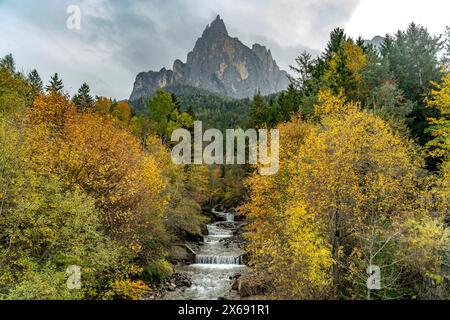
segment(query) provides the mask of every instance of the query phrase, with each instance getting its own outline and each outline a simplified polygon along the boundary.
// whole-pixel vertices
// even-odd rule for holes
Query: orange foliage
[[[65,97],[53,93],[47,96],[39,96],[27,114],[27,122],[26,139],[31,148],[30,160],[33,167],[39,172],[57,176],[64,181],[68,188],[81,190],[94,198],[97,206],[103,211],[103,223],[106,230],[117,238],[123,238],[133,251],[140,251],[144,239],[153,238],[160,228],[165,200],[161,193],[165,186],[160,176],[160,172],[154,159],[141,150],[139,140],[129,132],[118,127],[110,117],[92,113],[77,113],[72,103]]]

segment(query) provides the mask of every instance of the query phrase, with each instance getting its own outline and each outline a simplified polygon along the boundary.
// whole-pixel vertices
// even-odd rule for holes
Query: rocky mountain
[[[376,36],[371,40],[366,40],[363,42],[367,45],[371,44],[375,49],[380,50],[383,42],[384,42],[385,38],[380,36]]]
[[[207,26],[201,37],[197,41],[193,50],[188,54],[186,64],[179,60],[174,61],[173,70],[162,69],[158,72],[151,71],[138,74],[130,100],[135,100],[153,95],[158,88],[174,87],[178,85],[190,86],[206,90],[229,97],[238,98],[252,97],[259,90],[264,96],[286,89],[289,83],[287,73],[279,68],[272,56],[271,51],[261,45],[255,43],[251,49],[235,38],[230,37],[223,20],[218,16],[211,24]]]

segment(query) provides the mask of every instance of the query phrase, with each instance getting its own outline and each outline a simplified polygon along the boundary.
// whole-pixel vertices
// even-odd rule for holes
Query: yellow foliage
[[[30,165],[37,171],[60,177],[69,189],[81,190],[95,199],[97,207],[102,210],[103,223],[108,232],[119,238],[123,239],[132,250],[139,251],[144,240],[157,235],[166,201],[162,195],[165,185],[161,178],[161,173],[154,159],[142,151],[139,140],[127,131],[117,127],[110,117],[92,113],[78,113],[73,105],[66,98],[55,93],[45,96],[39,96],[27,114],[26,140],[30,147]]]
[[[134,300],[142,300],[145,294],[149,293],[151,290],[143,281],[139,280],[124,279],[122,280],[115,280],[111,285],[110,290],[105,293],[104,298],[107,299],[113,299]]]
[[[361,47],[355,44],[351,41],[347,40],[342,42],[342,52],[334,53],[328,64],[327,68],[324,73],[323,79],[326,86],[331,89],[336,93],[342,90],[346,96],[355,101],[364,94],[362,85],[360,85],[362,81],[361,71],[366,64],[367,58]]]
[[[253,176],[247,181],[252,192],[250,202],[241,208],[251,222],[248,228],[249,250],[254,267],[271,280],[277,290],[273,293],[278,297],[313,298],[334,297],[334,292],[342,283],[348,268],[345,248],[353,248],[360,252],[359,258],[367,262],[353,274],[364,275],[370,257],[369,242],[373,240],[367,232],[375,228],[382,239],[388,238],[394,227],[423,213],[418,207],[417,173],[423,161],[414,156],[410,143],[394,132],[381,118],[358,109],[357,105],[346,102],[342,95],[336,97],[329,92],[322,92],[316,108],[321,119],[319,124],[304,123],[294,118],[291,123],[279,126],[281,139],[280,154],[280,172],[276,175],[267,177]]]
[[[272,293],[279,298],[289,298],[310,299],[323,297],[330,282],[329,272],[332,262],[329,246],[320,238],[319,225],[315,223],[315,217],[305,210],[300,200],[292,197],[289,188],[296,169],[289,165],[291,160],[298,152],[299,147],[312,130],[312,125],[302,122],[299,118],[295,118],[290,122],[279,126],[281,139],[280,148],[280,169],[277,175],[271,176],[262,176],[255,174],[248,179],[247,183],[251,190],[251,201],[240,208],[241,212],[245,213],[251,222],[248,226],[246,236],[249,241],[248,250],[252,258],[251,263],[259,273],[273,284],[274,289]]]
[[[425,101],[428,107],[437,110],[439,113],[440,118],[428,118],[431,125],[431,133],[434,138],[427,146],[431,157],[446,158],[450,157],[450,73],[449,71],[443,79],[442,84],[433,83],[434,86],[429,97]]]
[[[347,100],[342,90],[340,91],[338,95],[333,94],[332,90],[324,89],[319,92],[317,104],[314,107],[314,111],[315,115],[319,118],[330,115],[335,114],[343,114],[348,112],[352,110],[354,111],[358,108],[355,104],[351,103],[347,103]]]

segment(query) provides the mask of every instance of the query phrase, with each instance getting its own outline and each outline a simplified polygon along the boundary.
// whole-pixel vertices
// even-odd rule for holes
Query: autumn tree
[[[59,176],[70,190],[81,190],[91,196],[102,213],[101,220],[105,229],[110,235],[126,244],[130,249],[137,253],[143,252],[143,245],[151,238],[157,243],[162,231],[161,224],[164,201],[160,194],[164,186],[156,163],[151,156],[146,156],[141,150],[139,140],[125,130],[118,128],[110,118],[95,114],[77,112],[75,106],[64,97],[53,91],[47,96],[39,96],[27,113],[27,139],[33,153],[32,165],[38,172],[46,172]],[[44,144],[49,138],[54,142],[49,145]]]
[[[346,101],[343,95],[334,96],[329,92],[322,92],[319,97],[315,112],[319,124],[288,124],[292,134],[303,128],[304,132],[300,141],[285,133],[292,147],[287,149],[282,141],[281,147],[280,172],[274,177],[252,177],[249,183],[252,193],[251,202],[242,208],[252,221],[248,236],[250,242],[249,247],[253,263],[270,277],[273,284],[299,290],[290,297],[307,298],[318,294],[322,297],[372,298],[366,287],[367,276],[366,271],[370,265],[378,265],[390,271],[385,273],[387,286],[376,297],[383,298],[394,297],[398,292],[388,290],[393,287],[400,288],[405,281],[409,281],[409,288],[414,287],[411,276],[417,272],[423,280],[428,274],[440,274],[439,262],[445,230],[440,219],[431,217],[421,201],[418,176],[422,163],[413,146],[376,115],[361,110],[357,104]],[[434,230],[422,241],[415,243],[410,238],[413,228]],[[413,254],[414,247],[418,250],[420,246],[425,246],[435,254],[419,257]],[[280,271],[272,276],[270,270],[290,270],[287,274],[279,275]],[[296,260],[309,261],[311,265],[302,265]],[[402,272],[406,267],[410,272]],[[291,243],[296,238],[298,243]]]
[[[316,223],[316,218],[307,212],[300,199],[294,199],[291,195],[291,181],[296,173],[296,168],[291,160],[298,152],[300,146],[313,127],[309,124],[303,122],[298,118],[294,118],[292,122],[279,126],[281,139],[280,150],[280,169],[277,175],[271,176],[261,176],[255,173],[247,181],[251,197],[249,202],[240,208],[250,222],[245,236],[249,241],[247,249],[251,257],[250,265],[255,268],[256,273],[271,284],[271,294],[278,298],[297,299],[318,299],[327,297],[332,278],[328,275],[332,265],[330,246],[320,238],[320,225]]]
[[[436,112],[437,112],[437,117],[430,117],[429,120],[430,125],[427,131],[432,134],[433,140],[426,144],[431,156],[443,159],[449,158],[450,150],[450,73],[448,73],[443,79],[442,84],[434,83],[434,87],[426,101],[428,107]]]
[[[56,175],[48,174],[48,170],[34,170],[32,146],[27,143],[21,121],[7,120],[0,116],[0,184],[0,213],[2,217],[0,224],[0,293],[1,299],[25,299],[29,300],[54,299],[86,299],[98,296],[104,282],[108,280],[109,272],[116,267],[120,256],[120,247],[101,231],[101,212],[95,205],[95,200],[79,190],[68,190],[63,182]],[[83,285],[81,290],[69,290],[66,285],[67,278],[66,270],[69,265],[79,265],[83,270]],[[48,144],[42,144],[39,149],[48,149]]]

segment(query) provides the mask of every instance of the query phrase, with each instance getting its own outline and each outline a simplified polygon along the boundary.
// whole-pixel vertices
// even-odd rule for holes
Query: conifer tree
[[[50,93],[51,92],[61,93],[64,88],[63,82],[59,77],[58,73],[56,73],[51,77],[49,85],[46,86],[46,91]]]
[[[43,92],[43,84],[41,78],[38,73],[36,69],[35,69],[29,73],[27,79],[29,84],[31,88],[31,93],[33,97]]]
[[[73,96],[73,101],[79,111],[85,111],[89,109],[94,107],[94,100],[92,96],[90,94],[90,88],[88,84],[87,83],[83,83],[81,87],[79,89],[77,94]]]

